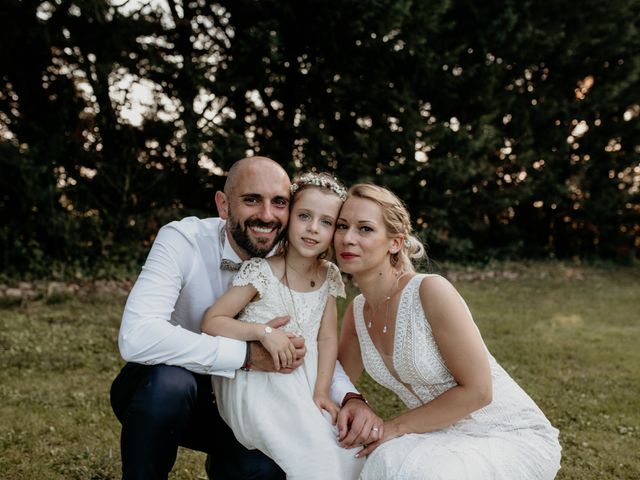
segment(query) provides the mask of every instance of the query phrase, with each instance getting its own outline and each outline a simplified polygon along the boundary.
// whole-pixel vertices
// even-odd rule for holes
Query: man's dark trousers
[[[269,458],[257,450],[247,450],[235,438],[231,430],[221,418],[214,402],[210,376],[193,373],[181,367],[165,365],[146,365],[127,363],[114,381],[111,388],[111,405],[122,425],[121,448],[124,480],[147,480],[166,479],[176,460],[178,445],[208,453],[207,472],[210,478],[217,480],[284,480],[285,476],[281,469]]]

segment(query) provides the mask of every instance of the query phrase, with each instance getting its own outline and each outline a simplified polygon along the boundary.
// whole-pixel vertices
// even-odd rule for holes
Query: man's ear
[[[221,191],[217,191],[215,194],[215,202],[218,212],[219,217],[225,220],[228,218],[228,202],[225,193]]]

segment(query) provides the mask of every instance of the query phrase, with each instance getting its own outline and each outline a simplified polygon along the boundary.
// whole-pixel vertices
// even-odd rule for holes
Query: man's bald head
[[[288,219],[288,210],[290,194],[290,180],[288,174],[277,162],[265,157],[249,157],[235,162],[230,169],[225,183],[224,190],[216,192],[215,200],[219,215],[226,223],[227,238],[234,249],[243,260],[253,257],[263,257],[269,253],[284,234]]]
[[[233,190],[236,187],[238,180],[251,173],[258,173],[267,171],[271,174],[284,178],[289,179],[287,172],[275,161],[267,157],[257,156],[243,158],[235,162],[231,167],[227,175],[224,187],[224,194],[231,198]]]

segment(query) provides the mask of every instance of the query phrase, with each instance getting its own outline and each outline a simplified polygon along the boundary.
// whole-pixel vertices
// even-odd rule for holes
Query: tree
[[[159,225],[187,213],[212,214],[214,191],[222,186],[225,171],[234,160],[251,153],[270,155],[290,170],[315,169],[334,171],[347,183],[374,181],[395,189],[408,204],[419,231],[438,258],[471,259],[506,256],[598,256],[631,258],[638,255],[640,224],[638,144],[639,1],[601,3],[591,0],[574,9],[539,1],[477,2],[356,1],[318,2],[167,0],[166,5],[146,2],[6,0],[0,8],[0,146],[1,188],[3,269],[45,275],[54,261],[69,262],[95,270],[95,261],[138,261]]]

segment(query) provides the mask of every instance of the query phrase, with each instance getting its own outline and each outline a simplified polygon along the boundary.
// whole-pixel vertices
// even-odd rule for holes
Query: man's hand
[[[272,356],[259,342],[249,342],[251,350],[252,369],[259,371],[274,372],[276,370]],[[295,353],[292,364],[290,368],[280,368],[279,373],[290,373],[303,363],[306,350],[304,339],[291,333],[286,333],[295,349]],[[289,320],[289,316],[284,316],[275,318],[267,323],[270,326],[275,329],[285,325]]]
[[[357,399],[351,399],[342,407],[338,414],[338,419],[337,423],[339,432],[338,440],[341,446],[345,448],[355,448],[375,442],[382,438],[384,433],[383,420],[374,413],[363,400]]]

